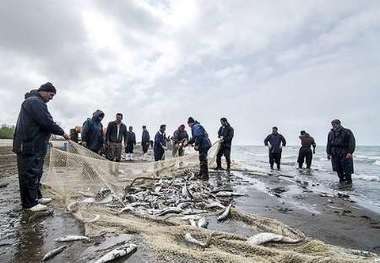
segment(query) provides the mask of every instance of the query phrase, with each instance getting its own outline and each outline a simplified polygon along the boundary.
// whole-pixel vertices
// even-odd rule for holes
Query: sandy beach
[[[267,173],[240,170],[227,177],[224,173],[212,172],[209,183],[247,195],[240,197],[234,198],[233,203],[236,208],[252,214],[277,219],[286,224],[304,232],[307,237],[321,240],[333,245],[380,253],[380,215],[363,208],[351,200],[349,196],[343,194],[335,195],[320,192],[317,185],[290,177],[279,172]],[[69,214],[61,209],[55,209],[54,215],[40,218],[33,218],[29,213],[21,211],[19,197],[15,155],[10,152],[10,147],[1,147],[1,168],[0,182],[3,186],[0,196],[1,207],[0,212],[1,223],[0,236],[0,262],[39,262],[45,253],[54,247],[54,239],[67,234],[83,234],[84,230],[81,224]],[[122,239],[130,239],[140,244],[140,250],[128,259],[128,262],[159,262],[152,251],[146,246],[142,245],[141,237],[124,235],[105,235],[90,243],[77,242],[49,262],[85,262],[94,256],[94,247],[116,244]],[[222,226],[217,223],[210,222],[209,228],[222,229],[234,233],[244,233],[246,230],[232,221],[228,221]],[[298,201],[294,202],[294,195]]]

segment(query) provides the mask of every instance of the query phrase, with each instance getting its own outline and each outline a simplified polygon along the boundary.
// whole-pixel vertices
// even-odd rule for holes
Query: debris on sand
[[[193,237],[192,236],[190,233],[186,233],[185,236],[185,240],[190,243],[196,245],[197,245],[204,248],[208,246],[207,242],[202,242],[198,240]]]
[[[137,245],[133,244],[129,244],[115,249],[109,252],[94,262],[95,263],[103,263],[112,261],[121,257],[123,257],[129,255],[133,253],[137,250]]]
[[[263,232],[265,233],[260,233],[248,238],[247,242],[251,245],[259,245],[264,244],[269,242],[273,242],[292,243],[298,243],[303,240],[296,240],[286,237],[282,235],[271,233]]]
[[[46,254],[45,255],[42,259],[43,263],[45,261],[47,261],[52,258],[64,251],[67,247],[68,246],[61,246],[57,248],[50,251]]]

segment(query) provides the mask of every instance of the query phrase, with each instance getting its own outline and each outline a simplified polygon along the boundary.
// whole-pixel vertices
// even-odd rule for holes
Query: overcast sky
[[[380,144],[380,1],[353,0],[245,1],[140,0],[122,1],[31,1],[3,0],[0,5],[0,123],[15,124],[24,93],[50,80],[57,88],[57,95],[48,106],[55,120],[67,129],[80,124],[98,108],[106,113],[104,125],[114,118],[116,112],[124,113],[127,125],[133,125],[139,138],[142,124],[146,124],[151,133],[155,133],[161,123],[167,124],[169,133],[192,116],[203,124],[212,138],[216,136],[220,117],[226,116],[235,130],[235,144],[260,144],[275,124],[291,144],[298,144],[298,130],[305,129],[313,135],[318,143],[325,144],[332,118],[340,118],[344,126],[353,129],[359,144]]]

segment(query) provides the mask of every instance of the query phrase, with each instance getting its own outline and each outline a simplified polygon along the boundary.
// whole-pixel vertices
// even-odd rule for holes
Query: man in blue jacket
[[[156,134],[154,140],[154,157],[155,161],[157,161],[164,160],[165,158],[166,143],[166,135],[165,133],[166,129],[166,125],[162,124],[164,125],[161,125],[159,130]]]
[[[191,129],[192,134],[192,138],[190,140],[187,144],[191,144],[190,145],[194,144],[194,149],[199,152],[200,170],[199,177],[204,180],[208,180],[209,178],[208,167],[208,158],[207,160],[208,151],[211,147],[211,143],[209,139],[208,135],[203,126],[197,121],[195,121],[192,117],[188,117],[188,124]]]
[[[93,117],[92,118],[88,118],[83,124],[81,135],[82,141],[82,145],[92,151],[99,154],[103,146],[104,140],[103,126],[101,122],[104,117],[104,113],[100,110],[98,110],[93,113]]]
[[[17,155],[17,163],[19,178],[21,200],[22,208],[37,212],[47,210],[47,206],[43,204],[50,202],[49,198],[43,198],[40,189],[40,181],[42,176],[44,160],[47,152],[48,144],[51,134],[59,135],[68,140],[69,136],[65,133],[61,127],[55,123],[49,112],[46,104],[52,99],[56,93],[56,88],[49,82],[40,86],[39,89],[26,94],[24,102],[22,103],[16,126],[13,143],[13,150]]]
[[[272,134],[268,135],[264,141],[265,146],[267,146],[269,150],[269,160],[271,169],[273,170],[273,166],[275,162],[278,170],[280,170],[281,157],[282,153],[282,147],[286,145],[286,141],[284,137],[280,134],[278,132],[278,128],[273,126],[272,130]]]

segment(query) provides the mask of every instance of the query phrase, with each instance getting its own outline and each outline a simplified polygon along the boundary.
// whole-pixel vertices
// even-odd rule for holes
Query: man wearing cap
[[[188,124],[191,129],[192,135],[192,139],[191,137],[190,141],[185,145],[190,144],[190,145],[194,144],[194,149],[199,152],[200,170],[199,177],[204,180],[208,180],[209,178],[208,165],[208,158],[207,160],[208,151],[211,147],[211,141],[210,141],[207,133],[203,126],[197,121],[194,120],[194,118],[190,117],[188,119]]]
[[[220,119],[221,125],[218,132],[218,138],[221,140],[219,150],[217,154],[217,158],[216,159],[217,165],[216,169],[218,170],[222,170],[221,159],[223,155],[225,156],[227,165],[227,172],[230,172],[231,161],[230,157],[231,153],[231,150],[232,140],[234,136],[234,130],[229,123],[227,119],[223,117],[223,118]]]
[[[49,112],[46,104],[52,99],[56,93],[55,87],[49,82],[42,85],[37,91],[30,92],[25,98],[24,102],[22,103],[16,126],[13,143],[13,150],[17,155],[17,163],[19,179],[21,202],[23,208],[33,211],[42,211],[47,210],[46,204],[52,200],[49,198],[42,198],[40,187],[40,181],[42,176],[43,170],[44,159],[46,155],[48,144],[51,134],[63,136],[67,141],[69,137],[60,126],[55,123]]]
[[[356,143],[355,138],[351,130],[344,128],[341,124],[340,120],[336,119],[331,122],[332,128],[328,135],[327,147],[326,149],[328,158],[332,163],[333,171],[336,171],[338,175],[340,184],[345,185],[352,185],[352,174],[354,173],[353,158],[353,154],[355,150]]]
[[[274,163],[276,163],[278,171],[279,170],[280,170],[281,159],[282,151],[282,147],[286,146],[286,141],[284,137],[282,135],[278,133],[278,129],[277,127],[273,127],[272,129],[272,133],[268,135],[264,141],[265,146],[267,146],[269,150],[269,160],[271,169],[273,170]]]
[[[315,153],[316,144],[313,137],[309,136],[311,135],[304,130],[300,132],[300,136],[299,137],[301,141],[301,147],[299,151],[298,159],[297,161],[300,169],[302,169],[304,162],[306,158],[306,166],[308,170],[309,168],[310,170],[313,156]],[[311,150],[311,147],[313,147],[313,150]]]

